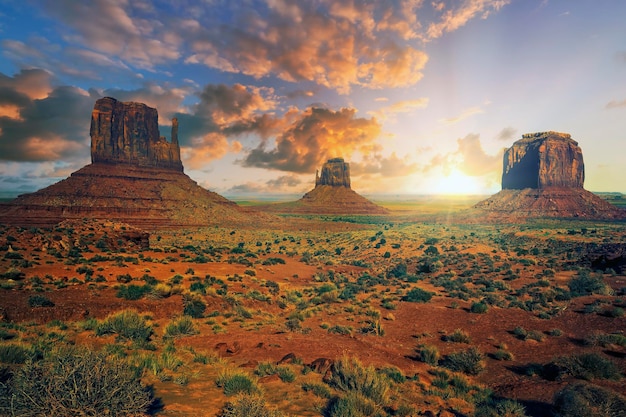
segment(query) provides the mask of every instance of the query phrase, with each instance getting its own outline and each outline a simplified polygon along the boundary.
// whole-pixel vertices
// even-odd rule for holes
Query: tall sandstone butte
[[[178,141],[178,122],[173,118],[171,143],[159,136],[157,110],[140,103],[125,103],[106,96],[95,103],[91,121],[91,145],[92,163],[72,173],[69,177],[36,192],[22,195],[9,203],[0,204],[0,223],[27,226],[50,226],[65,220],[104,219],[149,229],[164,227],[218,224],[231,224],[244,225],[250,222],[275,221],[273,217],[243,208],[221,196],[201,187],[183,172]]]
[[[618,209],[596,195],[583,188],[585,174],[582,150],[569,134],[550,131],[525,134],[508,149],[504,153],[503,162],[502,191],[477,204],[473,207],[480,210],[490,219],[507,221],[528,218],[552,217],[598,219],[620,219],[626,217],[626,211]]]
[[[172,119],[172,127],[171,144],[159,134],[157,110],[142,103],[130,102],[122,102],[110,97],[105,97],[96,101],[92,114],[90,131],[91,139],[91,157],[93,163],[104,163],[127,164],[144,167],[155,167],[183,171],[178,140],[178,119]]]
[[[350,171],[349,164],[345,162],[343,158],[333,158],[324,163],[320,172],[322,173],[316,172],[316,178],[315,185],[316,187],[325,185],[334,186],[340,186],[350,188]]]
[[[526,134],[505,151],[503,161],[502,189],[517,189],[532,188],[541,189],[550,187],[569,188],[583,188],[584,178],[584,165],[582,151],[577,142],[571,139],[569,134],[550,131]]]

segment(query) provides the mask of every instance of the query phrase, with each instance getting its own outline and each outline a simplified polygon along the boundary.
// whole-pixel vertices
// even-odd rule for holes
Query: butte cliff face
[[[344,162],[343,158],[335,158],[329,160],[322,166],[321,173],[317,172],[316,173],[315,187],[326,185],[331,186],[336,186],[350,188],[350,169],[348,163]]]
[[[200,187],[183,172],[178,141],[178,124],[175,118],[172,122],[172,143],[159,136],[157,110],[140,103],[125,103],[107,97],[98,100],[94,106],[91,122],[91,143],[92,163],[71,174],[68,178],[34,193],[21,195],[10,203],[0,205],[0,223],[28,226],[50,226],[65,220],[78,219],[104,219],[149,229],[163,227],[218,224],[246,224],[250,222],[271,221],[272,217],[247,210],[219,195]]]
[[[526,134],[505,151],[503,161],[502,190],[488,199],[476,204],[475,208],[480,210],[490,218],[496,220],[515,220],[527,218],[553,217],[595,219],[617,219],[626,217],[626,211],[619,209],[592,193],[583,189],[585,173],[582,151],[577,142],[571,139],[569,134],[550,131]]]
[[[90,131],[91,139],[91,153],[92,163],[128,164],[136,166],[155,167],[183,171],[178,140],[178,119],[172,119],[172,126],[171,143],[161,136],[158,127],[158,115],[157,110],[142,103],[130,102],[121,102],[109,96],[96,101],[92,114]]]
[[[577,142],[571,139],[569,134],[554,132],[540,132],[523,135],[522,139],[515,142],[504,154],[502,182],[502,189],[523,189],[528,188],[541,189],[550,187],[569,188],[583,188],[584,178],[584,165],[582,151]]]
[[[351,185],[349,164],[341,158],[333,158],[323,164],[321,171],[316,172],[315,188],[304,195],[300,200],[290,203],[274,204],[260,208],[272,212],[291,213],[312,214],[359,215],[382,215],[389,214],[388,210],[375,204],[351,189]]]

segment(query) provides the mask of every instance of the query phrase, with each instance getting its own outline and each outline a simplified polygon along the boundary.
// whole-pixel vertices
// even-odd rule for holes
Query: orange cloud
[[[426,33],[428,38],[433,39],[441,37],[446,32],[451,32],[465,25],[470,20],[478,16],[484,19],[488,17],[491,12],[497,11],[506,5],[512,0],[464,0],[458,8],[446,10],[441,17],[441,20],[430,24]],[[444,11],[445,7],[442,2],[436,3],[435,8],[440,11]]]

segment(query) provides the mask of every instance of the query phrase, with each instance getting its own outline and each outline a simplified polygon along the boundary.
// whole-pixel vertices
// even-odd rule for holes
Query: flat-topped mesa
[[[316,178],[315,185],[316,187],[325,185],[350,188],[350,171],[349,164],[345,162],[343,158],[334,158],[329,160],[322,166],[321,173],[316,171]]]
[[[582,151],[577,142],[571,139],[570,134],[549,131],[525,134],[509,148],[505,151],[503,161],[502,189],[523,189],[527,188],[540,189],[553,187],[564,188],[583,188],[584,178],[584,165]]]
[[[109,96],[96,101],[92,114],[90,131],[91,139],[91,156],[94,163],[117,163],[146,167],[153,167],[169,169],[182,172],[183,168],[180,156],[180,148],[178,142],[178,119],[172,119],[171,143],[160,135],[158,125],[158,115],[157,110],[142,103],[130,102],[121,102]]]

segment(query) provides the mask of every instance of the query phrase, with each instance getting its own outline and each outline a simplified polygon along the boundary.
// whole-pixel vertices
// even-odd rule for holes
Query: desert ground
[[[148,397],[147,414],[159,416],[255,415],[253,411],[241,414],[247,400],[260,408],[256,415],[323,416],[547,416],[564,412],[563,397],[595,387],[619,406],[626,392],[623,379],[626,368],[626,281],[619,258],[612,257],[618,243],[626,241],[626,223],[549,219],[506,224],[455,221],[455,216],[475,203],[471,198],[376,201],[392,214],[379,216],[281,215],[280,225],[251,221],[249,225],[149,230],[149,247],[127,237],[134,227],[101,220],[68,221],[51,228],[0,227],[0,394],[10,399],[10,382],[37,364],[47,364],[67,350],[85,347],[111,363],[133,370]],[[10,415],[6,403],[0,411]]]

